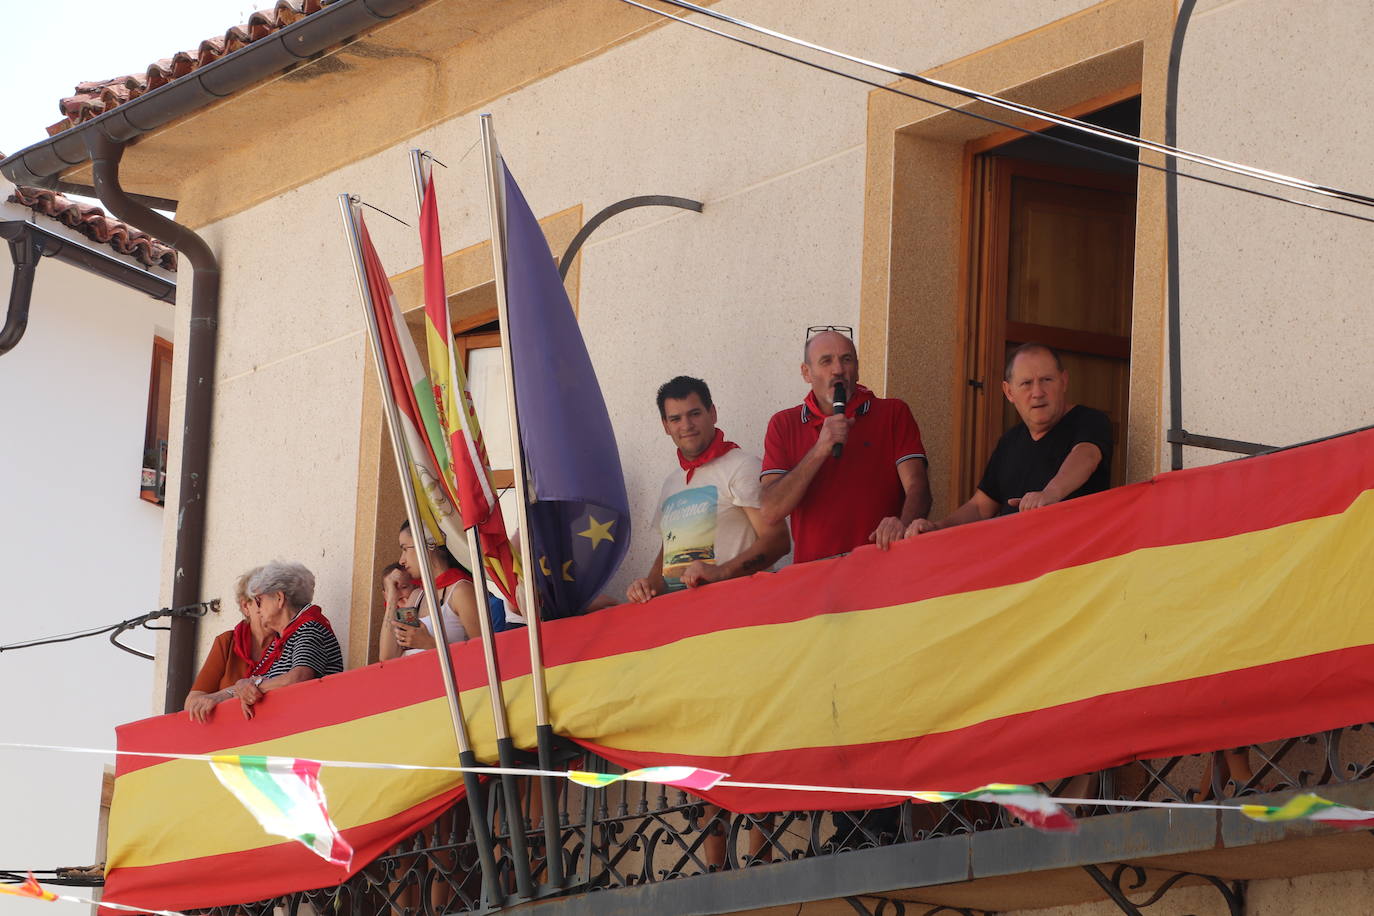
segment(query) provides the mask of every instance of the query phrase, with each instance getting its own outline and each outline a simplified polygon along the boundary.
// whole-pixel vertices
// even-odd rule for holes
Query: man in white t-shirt
[[[627,592],[627,599],[644,603],[658,594],[764,571],[791,549],[785,523],[765,524],[761,510],[760,459],[743,451],[716,428],[717,411],[705,381],[680,375],[661,386],[656,397],[664,430],[675,442],[679,467],[667,475],[657,501],[653,526],[660,534],[663,544],[648,576],[633,581]]]

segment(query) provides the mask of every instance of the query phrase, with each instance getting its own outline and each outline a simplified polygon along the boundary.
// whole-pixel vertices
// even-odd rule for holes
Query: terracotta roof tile
[[[119,253],[133,257],[148,267],[156,266],[171,271],[176,271],[177,255],[174,249],[149,235],[107,215],[101,208],[76,202],[59,193],[49,190],[18,186],[8,198],[9,202],[19,204],[58,220],[96,242],[107,244]]]
[[[247,22],[228,29],[221,35],[204,40],[194,51],[183,51],[150,64],[143,73],[77,84],[73,95],[62,99],[58,104],[64,119],[47,128],[49,135],[54,135],[187,74],[283,28],[337,0],[277,0],[275,6],[253,12]]]

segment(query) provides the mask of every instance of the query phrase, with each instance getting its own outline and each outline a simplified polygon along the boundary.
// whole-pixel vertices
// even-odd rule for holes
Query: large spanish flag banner
[[[1364,431],[1277,453],[1164,476],[1078,501],[904,541],[886,553],[866,547],[852,554],[546,624],[545,639],[552,722],[559,732],[627,767],[691,763],[759,782],[960,791],[991,782],[1029,783],[1147,758],[1225,748],[1369,721],[1374,688],[1374,431]],[[339,882],[346,874],[299,845],[266,835],[202,762],[119,757],[110,824],[107,899],[156,908],[187,908],[239,902]],[[450,764],[452,755],[438,668],[424,654],[298,685],[268,696],[250,723],[226,703],[206,726],[168,715],[122,727],[120,749]],[[354,850],[353,871],[431,817],[458,792],[457,774],[325,769],[321,773],[334,821]],[[872,797],[715,788],[701,794],[734,811],[869,807]],[[478,756],[495,760],[479,646],[472,642],[451,647]],[[528,659],[522,633],[498,636],[510,709],[529,708]],[[517,744],[535,744],[530,721],[512,721]]]

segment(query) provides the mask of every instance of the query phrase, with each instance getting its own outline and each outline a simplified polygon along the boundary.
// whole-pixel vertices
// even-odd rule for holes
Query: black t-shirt
[[[1000,504],[999,515],[1016,512],[1007,502],[1028,492],[1042,490],[1053,479],[1070,452],[1077,444],[1086,442],[1096,445],[1102,453],[1101,461],[1085,484],[1066,498],[1072,498],[1109,489],[1112,454],[1112,438],[1110,422],[1103,412],[1079,405],[1071,408],[1041,440],[1033,440],[1025,424],[1021,423],[1004,433],[993,452],[978,489]]]

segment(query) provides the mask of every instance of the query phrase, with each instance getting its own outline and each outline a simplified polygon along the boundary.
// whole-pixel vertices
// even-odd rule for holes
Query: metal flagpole
[[[512,441],[512,466],[520,535],[522,612],[527,621],[540,769],[551,770],[553,732],[550,722],[546,682],[542,654],[540,616],[535,597],[534,578],[537,569],[532,558],[532,532],[529,523],[527,482],[519,430],[506,286],[505,219],[499,153],[493,131],[490,114],[481,114],[480,118],[491,222],[493,263],[507,395],[508,414]],[[544,777],[542,784],[542,804],[549,882],[557,887],[564,882],[557,810],[558,781]]]
[[[366,273],[357,226],[356,198],[346,193],[339,195],[341,214],[354,263],[357,285],[376,368],[381,385],[393,450],[411,531],[415,539],[423,589],[434,625],[437,642],[436,654],[439,659],[461,767],[478,765],[470,742],[449,654],[442,616],[428,561],[428,551],[423,548],[427,538],[410,472],[412,465],[408,447],[403,436],[396,404],[388,392],[384,356],[380,340],[373,300],[366,279]],[[480,863],[485,894],[492,905],[502,899],[496,881],[497,873],[490,830],[487,826],[483,788],[476,774],[464,771],[463,776]]]
[[[477,526],[468,522],[465,516],[463,520],[472,568],[474,590],[500,765],[504,768],[516,768],[515,747],[510,734],[491,621],[488,611],[484,556],[482,552]],[[524,822],[516,776],[504,773],[501,778],[505,800],[506,821],[511,840],[511,853],[514,863],[518,895],[527,898],[533,897],[533,891]],[[427,155],[418,149],[411,149],[410,153],[418,214],[423,206],[425,179],[423,159]],[[454,398],[465,397],[462,391],[450,391],[449,396]],[[447,343],[451,354],[453,343],[451,338]],[[439,329],[444,333],[451,335],[451,329]],[[456,381],[456,376],[450,374],[450,384]],[[431,376],[438,370],[431,367]],[[487,473],[483,467],[478,473]],[[492,511],[501,511],[497,505]]]

